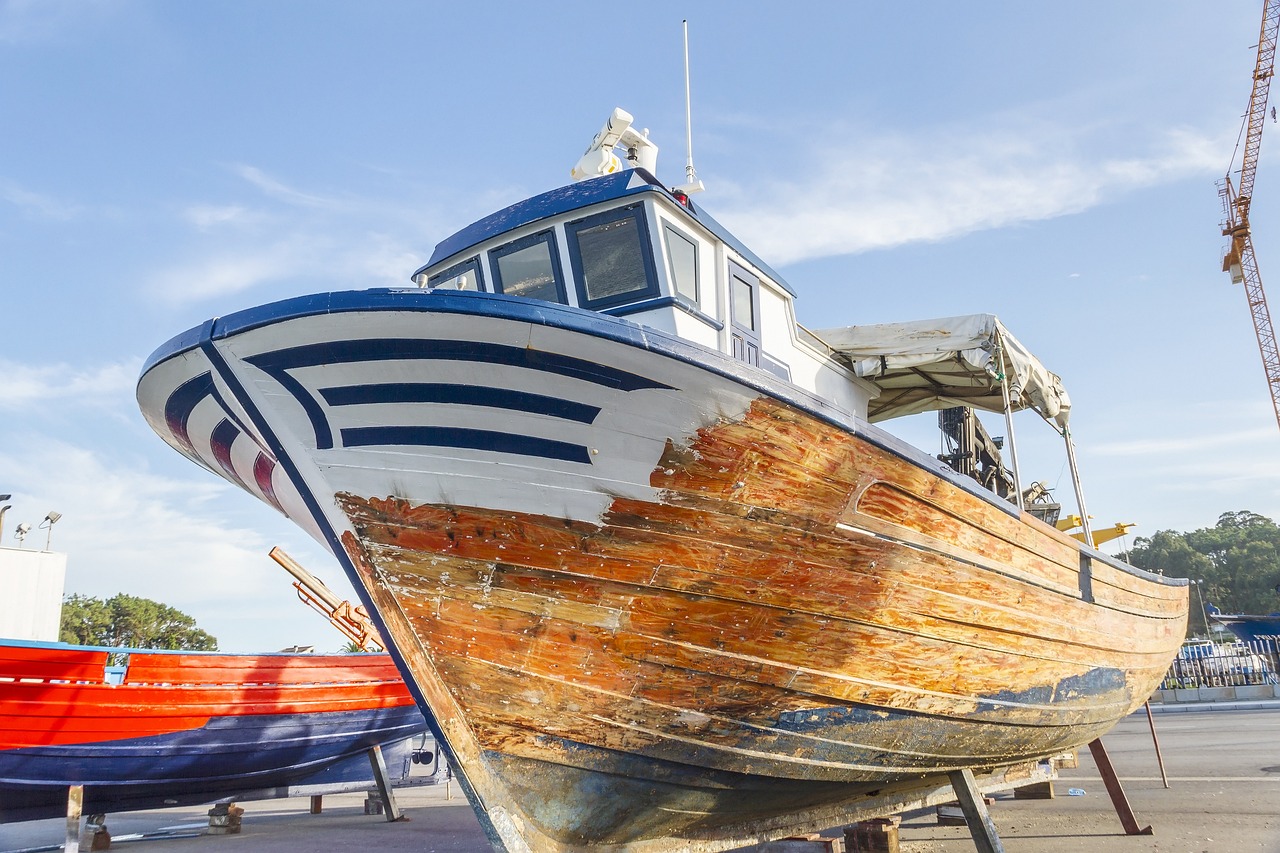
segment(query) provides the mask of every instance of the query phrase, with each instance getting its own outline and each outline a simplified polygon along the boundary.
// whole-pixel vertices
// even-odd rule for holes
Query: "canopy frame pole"
[[[1085,544],[1090,547],[1095,547],[1085,502],[1075,454],[1074,444],[1069,427],[1064,425],[1062,429],[1070,471],[1077,501]]]
[[[1012,413],[1011,400],[1008,385],[1008,372],[1006,368],[1002,348],[998,353],[1001,371],[1000,378],[1006,427],[1009,445],[1011,468],[1014,483],[1015,501],[1019,511],[1025,510],[1019,473],[1018,458]]]

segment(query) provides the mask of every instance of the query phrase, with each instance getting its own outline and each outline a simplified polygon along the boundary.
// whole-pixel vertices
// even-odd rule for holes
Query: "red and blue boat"
[[[228,798],[254,799],[311,785],[370,787],[368,752],[373,747],[409,749],[409,741],[427,726],[389,655],[228,654],[103,648],[50,643],[7,641],[0,645],[0,823],[64,815],[69,785],[84,785],[83,812],[100,813],[201,803]]]

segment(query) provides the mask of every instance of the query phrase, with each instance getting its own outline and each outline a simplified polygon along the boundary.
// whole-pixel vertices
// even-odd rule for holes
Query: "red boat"
[[[373,746],[404,745],[427,726],[390,657],[384,654],[310,655],[286,654],[249,655],[120,649],[9,641],[0,645],[0,822],[56,817],[65,812],[68,785],[84,785],[84,813],[99,813],[197,803],[307,785],[369,784],[370,766],[365,753]]]

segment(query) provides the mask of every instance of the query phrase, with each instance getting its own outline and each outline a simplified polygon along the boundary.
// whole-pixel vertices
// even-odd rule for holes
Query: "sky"
[[[24,544],[68,553],[67,593],[150,597],[186,611],[228,651],[267,651],[298,644],[336,651],[344,639],[294,598],[289,578],[266,554],[278,545],[345,597],[355,598],[335,559],[279,514],[170,450],[143,422],[133,395],[142,361],[165,340],[212,317],[303,293],[405,285],[439,240],[491,211],[569,182],[569,171],[615,105],[630,111],[659,146],[658,176],[671,185],[684,182],[685,132],[682,20],[689,20],[693,154],[706,191],[696,200],[782,274],[798,293],[797,318],[811,328],[993,312],[1066,383],[1087,509],[1097,527],[1136,522],[1129,538],[1209,527],[1226,511],[1249,510],[1280,521],[1280,437],[1244,293],[1221,272],[1223,214],[1215,185],[1232,167],[1250,90],[1263,3],[1082,0],[1066,7],[1026,2],[782,4],[774,2],[484,4],[308,0],[196,3],[137,0],[0,0],[0,493],[11,493],[0,545],[16,548],[15,525],[63,513],[53,530],[34,529]],[[1267,122],[1251,212],[1262,281],[1280,280],[1280,129]],[[1033,418],[1016,423],[1022,478],[1046,481],[1070,513],[1075,501],[1057,435]],[[936,453],[933,420],[912,419],[896,429]]]

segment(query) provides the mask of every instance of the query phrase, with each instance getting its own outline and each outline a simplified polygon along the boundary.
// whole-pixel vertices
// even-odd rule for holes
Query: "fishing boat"
[[[324,293],[276,302],[213,319],[163,344],[144,365],[136,396],[148,423],[171,447],[285,514],[331,550],[363,595],[496,850],[718,851],[835,823],[882,791],[932,787],[953,771],[1006,766],[1088,744],[1137,707],[1157,688],[1186,631],[1187,582],[1138,570],[1060,532],[1045,518],[1044,492],[995,459],[997,443],[969,418],[973,409],[1039,412],[1061,435],[1076,470],[1063,385],[992,315],[810,332],[795,321],[793,287],[691,198],[696,182],[673,188],[656,179],[656,146],[615,110],[574,170],[576,182],[511,205],[446,237],[407,287]],[[936,409],[958,412],[947,428],[982,445],[983,471],[960,472],[975,456],[967,450],[947,464],[891,435],[875,422]]]
[[[386,763],[397,748],[408,755],[412,738],[426,730],[425,720],[388,655],[227,654],[103,648],[52,643],[6,641],[0,644],[0,823],[65,815],[69,786],[83,785],[82,808],[91,814],[195,804],[221,799],[260,799],[320,785],[325,791],[367,789],[373,785],[368,751],[374,746],[387,749]]]
[[[1253,645],[1262,644],[1273,646],[1280,641],[1280,612],[1274,612],[1266,615],[1234,614],[1224,613],[1211,603],[1205,605],[1205,611],[1208,616],[1228,629],[1242,642]]]

